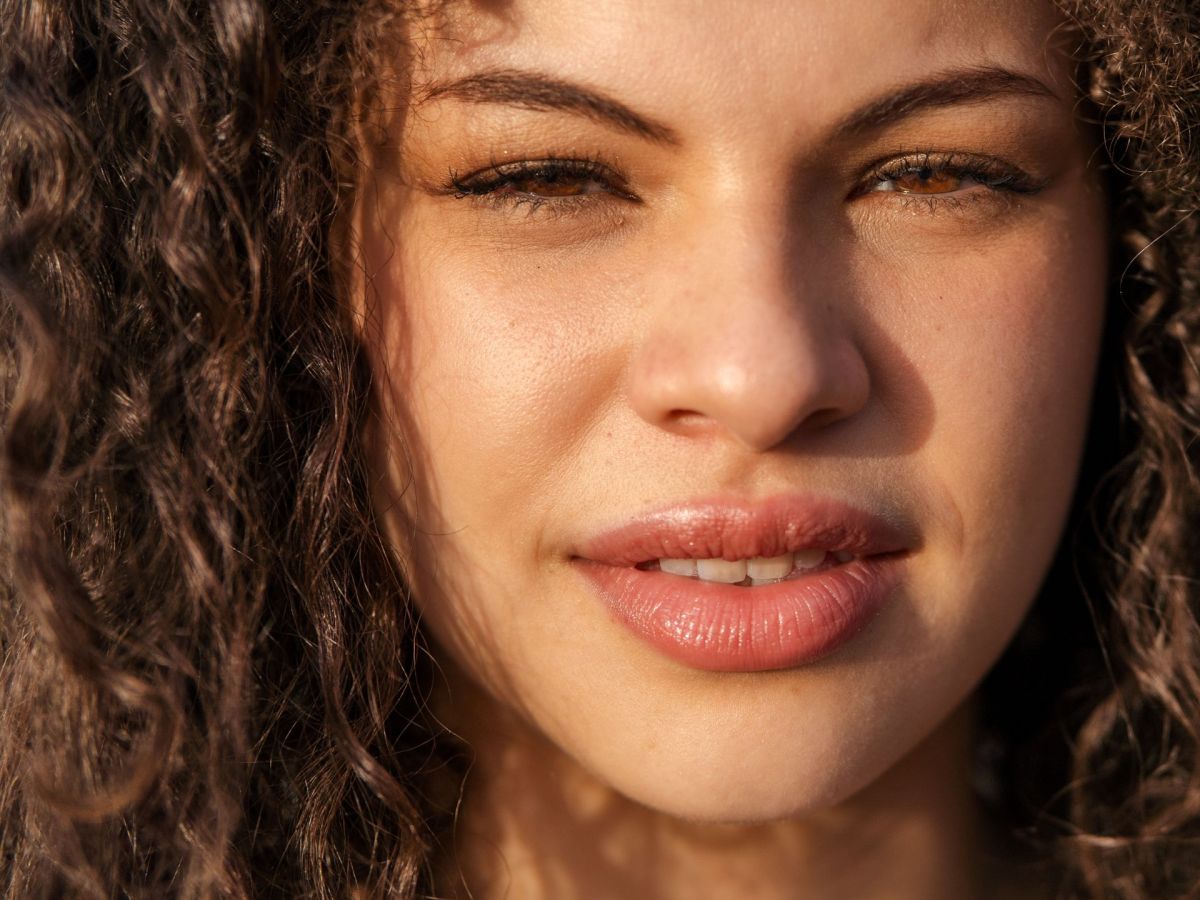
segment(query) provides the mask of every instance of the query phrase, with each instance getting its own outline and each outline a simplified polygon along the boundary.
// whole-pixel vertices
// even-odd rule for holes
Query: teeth
[[[826,554],[824,550],[813,548],[799,551],[794,554],[795,560],[795,565],[797,569],[810,569],[819,565],[824,561]]]
[[[661,571],[672,574],[686,576],[696,576],[697,572],[697,562],[693,559],[660,559],[659,564]]]
[[[777,582],[786,578],[794,572],[808,571],[820,567],[829,560],[845,563],[856,558],[853,554],[843,551],[832,554],[820,549],[811,548],[774,557],[758,557],[747,560],[730,561],[722,559],[658,559],[659,570],[669,574],[687,577],[696,577],[705,581],[730,584],[737,584],[749,581],[750,586]]]
[[[788,554],[770,558],[755,558],[748,561],[746,567],[748,576],[755,581],[776,580],[785,578],[793,569],[793,554]]]
[[[747,564],[745,560],[729,561],[721,559],[703,559],[696,561],[697,567],[697,574],[700,580],[731,584],[746,580]]]

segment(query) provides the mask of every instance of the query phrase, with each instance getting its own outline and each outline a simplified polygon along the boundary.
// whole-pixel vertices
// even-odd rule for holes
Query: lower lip
[[[828,655],[860,632],[889,599],[900,579],[900,554],[887,554],[860,558],[832,568],[769,585],[745,587],[700,581],[694,578],[576,559],[577,564],[619,621],[668,657],[696,669],[729,672],[750,672],[798,667]]]

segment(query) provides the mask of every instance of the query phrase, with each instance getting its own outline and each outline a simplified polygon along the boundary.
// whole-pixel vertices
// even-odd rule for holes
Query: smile
[[[852,639],[882,609],[902,580],[903,562],[918,543],[911,528],[836,501],[780,495],[758,503],[708,502],[668,508],[603,532],[585,542],[571,560],[615,619],[664,655],[689,667],[714,671],[758,671],[795,667],[816,661]]]

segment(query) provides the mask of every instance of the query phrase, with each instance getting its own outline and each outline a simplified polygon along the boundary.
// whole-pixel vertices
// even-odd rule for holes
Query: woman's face
[[[828,806],[852,794],[909,753],[961,704],[1004,647],[1037,591],[1060,536],[1080,455],[1102,322],[1106,238],[1103,200],[1087,164],[1094,149],[1072,115],[1077,102],[1049,3],[1015,0],[769,0],[735,5],[684,0],[517,0],[463,5],[417,26],[412,106],[392,130],[355,215],[367,273],[368,338],[380,387],[380,505],[427,625],[448,666],[622,794],[675,815],[710,820],[765,820]],[[784,558],[742,568],[748,557]]]

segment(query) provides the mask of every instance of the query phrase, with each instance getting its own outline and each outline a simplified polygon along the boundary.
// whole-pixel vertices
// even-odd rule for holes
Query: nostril
[[[689,409],[673,409],[668,412],[664,418],[665,426],[672,430],[691,434],[695,434],[712,428],[714,424],[711,418],[703,413]]]
[[[813,430],[819,430],[824,428],[829,425],[846,418],[845,413],[837,408],[827,407],[813,412],[802,423],[803,427]]]

